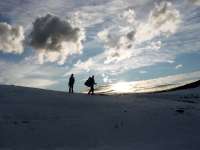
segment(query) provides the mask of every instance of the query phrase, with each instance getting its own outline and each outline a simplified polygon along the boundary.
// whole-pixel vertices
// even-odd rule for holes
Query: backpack
[[[91,85],[91,77],[89,77],[85,82],[84,84],[86,84],[84,85],[90,87]]]

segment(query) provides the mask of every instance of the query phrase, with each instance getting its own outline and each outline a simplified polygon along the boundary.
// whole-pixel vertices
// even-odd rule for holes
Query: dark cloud
[[[127,34],[127,38],[130,40],[134,40],[135,32],[136,31],[132,31]]]
[[[82,43],[85,38],[85,34],[83,29],[73,27],[70,23],[71,22],[64,20],[62,20],[58,17],[50,14],[46,14],[48,15],[42,17],[38,17],[34,22],[33,24],[33,28],[29,36],[29,44],[39,52],[39,59],[40,63],[42,63],[46,61],[54,62],[58,62],[60,64],[64,64],[69,55],[76,54],[80,54],[83,47]]]
[[[61,45],[62,43],[63,42],[75,42],[78,40],[78,36],[79,28],[74,28],[66,21],[61,20],[61,19],[56,16],[50,15],[52,14],[47,14],[46,16],[37,18],[33,24],[33,29],[30,35],[30,42],[31,46],[37,49],[43,49],[55,51],[59,50],[63,47]]]

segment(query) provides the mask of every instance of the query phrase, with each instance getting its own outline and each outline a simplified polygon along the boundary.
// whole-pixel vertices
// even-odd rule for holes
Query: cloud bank
[[[168,37],[176,32],[178,28],[181,21],[180,13],[175,8],[170,2],[162,2],[155,5],[155,8],[150,11],[149,15],[146,20],[142,21],[137,19],[134,9],[130,9],[126,10],[115,18],[118,18],[114,20],[115,24],[99,32],[98,35],[99,38],[103,43],[106,50],[105,54],[107,59],[104,61],[106,64],[113,63],[117,63],[134,57],[139,56],[144,49],[149,49],[153,51],[161,49],[162,43],[159,39],[155,40],[155,38]],[[141,48],[143,49],[140,52],[136,49]],[[142,44],[146,42],[145,46]]]
[[[59,80],[56,80],[55,78],[64,72],[61,68],[57,69],[53,67],[49,66],[45,66],[37,64],[35,64],[29,60],[24,60],[18,63],[14,63],[2,60],[0,60],[0,69],[1,67],[0,76],[0,84],[7,84],[16,85],[33,87],[42,88],[48,88],[57,84],[58,84]]]
[[[162,91],[163,90],[174,88],[180,86],[199,80],[200,71],[195,71],[197,72],[186,73],[174,75],[166,76],[158,78],[151,79],[139,81],[128,81],[130,82],[123,81],[112,84],[110,84],[98,87],[98,89],[96,89],[96,92],[103,93],[111,94],[120,93],[133,93],[148,92],[152,92],[160,90]]]
[[[104,52],[97,55],[92,58],[87,60],[83,62],[79,62],[75,64],[73,69],[69,70],[69,72],[83,72],[84,70],[93,72],[94,70],[100,74],[105,73],[111,75],[118,75],[126,71],[143,67],[154,65],[160,63],[169,63],[174,62],[175,56],[167,51],[161,50],[162,44],[161,38],[167,38],[173,34],[177,32],[181,21],[181,17],[179,11],[169,2],[162,2],[156,5],[150,12],[146,20],[142,20],[138,19],[134,9],[127,9],[120,13],[112,20],[112,24],[98,33],[97,35],[99,39],[103,44],[105,49]]]
[[[70,23],[70,21],[62,20],[58,17],[50,14],[45,15],[47,16],[39,17],[34,21],[32,30],[29,37],[30,39],[30,46],[31,46],[35,49],[36,49],[39,54],[39,57],[40,63],[49,62],[56,62],[59,64],[64,64],[66,60],[70,55],[75,54],[80,54],[82,51],[83,46],[82,44],[85,38],[85,34],[83,30],[82,29],[77,27],[73,27]]]
[[[24,31],[22,26],[15,26],[17,27],[12,26],[9,24],[0,22],[0,51],[6,53],[10,53],[21,54],[23,51],[24,50],[23,46],[24,36]]]

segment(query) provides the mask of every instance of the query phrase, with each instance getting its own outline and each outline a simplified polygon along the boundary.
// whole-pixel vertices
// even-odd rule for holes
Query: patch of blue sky
[[[0,13],[0,22],[5,22],[9,24],[12,22],[10,18],[9,17],[5,15]]]

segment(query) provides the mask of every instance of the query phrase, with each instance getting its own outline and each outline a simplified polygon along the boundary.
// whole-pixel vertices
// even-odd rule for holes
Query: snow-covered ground
[[[70,95],[66,93],[10,86],[0,86],[0,150],[18,149],[21,150],[33,150],[37,149],[44,150],[51,150],[55,149],[60,150],[200,150],[200,88],[191,89],[164,93],[144,94],[114,95],[110,96],[102,95],[97,95],[91,96],[83,94],[78,94]]]

